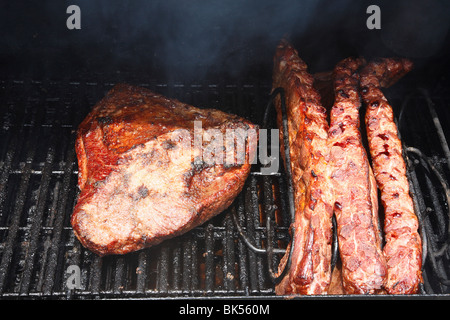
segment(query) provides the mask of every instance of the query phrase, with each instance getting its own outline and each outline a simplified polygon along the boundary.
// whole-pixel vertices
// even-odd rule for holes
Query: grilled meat
[[[368,64],[361,72],[361,94],[367,107],[365,119],[368,139],[375,177],[381,192],[381,199],[385,213],[384,233],[386,242],[383,251],[387,264],[387,281],[385,287],[387,292],[391,294],[408,294],[417,293],[419,284],[422,280],[421,274],[422,250],[421,238],[418,232],[418,219],[414,212],[413,202],[409,192],[409,186],[406,174],[406,168],[402,153],[402,144],[398,136],[397,126],[394,121],[393,110],[383,93],[380,87],[386,87],[392,84],[412,68],[412,63],[405,59],[379,59]]]
[[[294,191],[295,211],[294,238],[288,246],[294,245],[291,266],[282,280],[276,287],[276,294],[326,294],[330,284],[331,272],[332,213],[330,184],[328,180],[327,168],[328,146],[327,148],[328,128],[326,117],[326,111],[321,105],[319,96],[313,87],[313,79],[307,71],[307,66],[299,57],[297,52],[286,40],[282,40],[277,48],[274,60],[273,89],[281,87],[285,90],[292,176]],[[281,108],[279,98],[276,103],[278,125],[280,129],[280,141],[283,141]],[[286,266],[287,253],[278,266],[280,274]]]
[[[239,117],[211,109],[199,109],[154,93],[146,89],[125,85],[117,85],[93,109],[79,126],[76,147],[79,169],[78,185],[81,191],[71,219],[74,232],[83,245],[99,255],[122,254],[160,243],[165,239],[179,235],[201,224],[228,207],[242,188],[249,173],[256,145],[248,139],[235,139],[236,146],[227,150],[222,161],[205,161],[205,152],[217,150],[204,140],[196,141],[207,133],[216,132],[214,138],[225,137],[227,129],[248,131],[257,128],[253,124]],[[234,150],[245,150],[245,155],[234,154]],[[200,127],[195,125],[195,121],[199,121]],[[218,160],[209,156],[209,160]]]
[[[330,153],[331,180],[334,194],[334,212],[336,216],[339,247],[342,263],[342,280],[345,292],[357,294],[375,293],[382,289],[386,275],[386,265],[381,249],[381,238],[378,220],[378,208],[376,183],[363,145],[359,128],[359,121],[360,97],[358,92],[359,80],[358,68],[365,62],[361,59],[347,58],[337,64],[334,70],[334,80],[335,102],[331,110],[329,135]]]

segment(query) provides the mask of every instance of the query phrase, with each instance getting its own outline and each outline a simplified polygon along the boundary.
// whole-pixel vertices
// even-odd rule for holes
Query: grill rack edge
[[[129,298],[153,298],[185,296],[200,297],[227,296],[254,297],[274,297],[265,260],[248,251],[233,224],[231,210],[209,223],[192,231],[186,238],[193,237],[196,242],[212,232],[215,244],[204,251],[206,256],[198,260],[178,248],[166,250],[164,246],[135,254],[136,258],[128,265],[127,258],[121,257],[114,258],[111,268],[100,258],[92,256],[76,243],[67,220],[77,195],[73,189],[77,172],[73,148],[74,130],[88,107],[110,87],[113,83],[81,82],[9,81],[2,81],[3,89],[2,97],[16,90],[20,91],[35,90],[39,92],[30,98],[7,96],[3,100],[6,107],[1,110],[2,138],[6,142],[0,154],[0,223],[0,296],[7,298],[41,297],[72,298],[118,297],[122,295]],[[239,104],[249,99],[258,106],[267,94],[267,86],[252,85],[242,86],[222,85],[159,85],[154,83],[147,86],[156,91],[160,89],[179,93],[195,101],[194,97],[183,91],[195,89],[205,105],[209,99],[204,97],[219,92],[217,101],[221,103],[229,98],[230,104]],[[448,226],[448,209],[442,199],[442,189],[433,185],[433,178],[421,159],[412,156],[412,172],[419,170],[416,188],[422,191],[425,180],[427,190],[432,188],[435,195],[430,204],[425,203],[430,194],[422,196],[420,207],[427,213],[425,219],[433,219],[432,215],[439,214],[442,221]],[[424,295],[447,295],[450,291],[433,273],[438,273],[446,281],[448,269],[448,258],[438,253],[437,269],[425,270],[427,280]],[[193,279],[192,271],[185,270],[180,261],[188,260],[195,269],[207,264],[217,269],[217,262],[223,267],[222,274],[228,269],[232,271],[232,276],[199,281]],[[69,290],[65,285],[69,275],[65,271],[70,264],[80,265],[83,289]],[[231,236],[234,253],[222,252],[220,257],[208,257],[209,253],[224,245],[226,241],[221,237],[227,233]],[[167,261],[173,255],[179,266],[167,270],[162,264],[156,264],[150,256],[155,251]],[[263,243],[267,238],[265,226],[254,216],[256,243]],[[277,229],[276,240],[288,241],[288,226],[284,225]],[[167,273],[174,270],[177,274],[174,279],[157,280],[152,272]],[[88,87],[96,92],[90,96],[76,97],[71,91],[75,88],[82,91]],[[442,157],[431,157],[431,163],[438,163],[439,173],[448,160]],[[47,86],[56,86],[57,97],[40,93]],[[27,145],[38,145],[41,138],[48,139],[42,150],[27,149]],[[260,188],[257,176],[251,175],[248,183]],[[129,275],[143,267],[148,269],[149,274]],[[247,266],[251,259],[258,267],[254,272]],[[436,237],[431,241],[438,241],[441,249],[443,235]],[[258,193],[248,188],[244,190],[251,197]],[[261,199],[257,197],[253,207],[255,213]],[[427,228],[434,230],[436,222],[430,221]],[[127,276],[132,278],[133,285],[127,282]],[[18,115],[10,113],[23,108]],[[150,269],[149,265],[155,265],[156,271]],[[279,179],[283,184],[281,176],[270,179]],[[217,287],[215,281],[223,281]],[[246,258],[240,258],[239,251]],[[37,110],[46,111],[42,115]]]

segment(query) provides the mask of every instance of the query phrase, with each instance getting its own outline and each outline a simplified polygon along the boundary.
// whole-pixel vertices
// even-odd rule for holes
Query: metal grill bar
[[[424,96],[427,103],[427,106],[433,121],[434,127],[435,125],[437,135],[438,135],[440,143],[446,159],[447,161],[447,166],[450,171],[450,150],[441,122],[435,109],[434,104],[430,96],[429,92],[425,89],[421,88],[420,91]]]
[[[57,208],[55,211],[55,218],[53,222],[51,238],[49,234],[47,241],[50,242],[50,251],[48,257],[48,264],[45,273],[45,279],[42,290],[45,295],[49,295],[52,293],[55,281],[56,275],[61,273],[57,271],[58,266],[61,265],[61,259],[62,255],[60,254],[61,248],[60,244],[62,241],[62,235],[65,217],[65,215],[61,212],[67,212],[69,195],[70,191],[72,187],[71,180],[73,176],[72,172],[73,170],[75,159],[75,153],[74,148],[68,148],[62,183],[61,184],[62,186],[58,193],[58,203]]]
[[[2,291],[6,289],[7,283],[11,278],[15,278],[11,272],[11,263],[13,258],[14,250],[17,245],[18,234],[20,223],[23,218],[22,214],[26,199],[27,191],[29,185],[31,173],[31,168],[36,151],[36,146],[38,143],[39,130],[37,134],[33,135],[31,129],[26,136],[26,150],[28,150],[24,167],[22,169],[23,173],[21,179],[16,199],[13,200],[15,204],[8,229],[8,233],[4,248],[0,265],[0,290]],[[44,117],[40,114],[36,115],[36,111],[33,115],[32,123],[34,124],[36,116]],[[39,117],[37,121],[42,121]]]
[[[281,272],[275,271],[272,265],[275,253],[285,254],[287,250],[274,248],[273,244],[272,223],[272,213],[276,210],[276,206],[272,203],[273,197],[271,190],[272,184],[268,183],[266,175],[264,181],[263,211],[266,215],[266,226],[268,238],[267,245],[265,249],[254,247],[252,239],[248,238],[245,232],[240,228],[239,221],[234,217],[235,224],[245,244],[255,253],[267,255],[267,263],[270,277],[274,283],[278,283],[284,276],[287,271],[290,267],[291,259],[291,255],[294,250],[294,244],[292,241],[289,251],[286,264],[284,268]],[[289,220],[292,227],[295,217],[291,168],[290,149],[288,138],[288,124],[284,89],[280,87],[273,90],[268,103],[264,112],[263,123],[263,128],[267,129],[269,117],[274,108],[274,101],[278,94],[281,104],[283,132],[284,158],[286,162],[286,176],[288,205],[287,210],[289,216]],[[290,227],[291,236],[294,237],[295,229]]]
[[[22,294],[28,294],[29,290],[33,267],[35,263],[36,253],[38,246],[39,235],[40,235],[39,231],[41,228],[45,206],[47,201],[47,192],[48,194],[51,175],[51,168],[53,164],[54,156],[54,152],[55,138],[57,137],[56,132],[52,129],[51,138],[47,153],[47,158],[42,173],[40,186],[38,190],[37,203],[36,210],[32,217],[33,223],[32,221],[30,232],[29,246],[27,249],[27,254],[24,267],[25,271],[22,277],[20,292]]]
[[[449,259],[446,253],[450,242],[449,210],[450,200],[450,191],[447,181],[442,172],[434,163],[434,161],[417,148],[404,146],[407,153],[408,174],[410,179],[412,192],[421,227],[421,233],[423,241],[423,270],[424,284],[420,291],[425,294],[442,293],[448,293],[448,287],[450,283],[447,276]],[[419,96],[414,99],[410,95],[403,103],[399,118],[399,127],[408,134],[403,119],[407,107],[410,113],[422,114],[421,124],[427,111],[435,128],[436,139],[430,132],[426,131],[426,137],[432,141],[440,141],[441,150],[445,156],[447,166],[449,165],[448,146],[446,138],[428,91],[419,88]],[[421,105],[422,98],[426,102],[427,110]],[[419,106],[417,110],[410,110],[416,106],[411,105],[418,102]]]
[[[97,81],[9,81],[1,81],[0,98],[5,107],[0,108],[0,265],[0,297],[58,298],[104,298],[124,297],[139,298],[193,296],[274,296],[273,283],[270,276],[277,268],[282,253],[290,239],[289,230],[290,221],[287,183],[284,175],[262,176],[255,172],[250,175],[242,192],[228,210],[185,235],[163,243],[158,246],[120,257],[99,257],[84,249],[74,236],[70,224],[70,216],[77,197],[77,168],[74,147],[75,129],[94,103],[100,99],[114,84]],[[422,234],[426,234],[423,295],[449,294],[450,260],[448,228],[449,224],[448,207],[445,192],[433,170],[437,170],[447,182],[449,159],[445,150],[448,138],[436,102],[416,90],[405,104],[399,124],[406,145],[418,147],[426,158],[408,152],[409,172],[421,221]],[[256,122],[263,111],[260,107],[271,87],[261,84],[187,84],[147,82],[141,85],[195,105],[220,108],[229,112],[239,113]],[[253,245],[263,251],[274,247],[274,254],[268,258],[248,248],[233,222],[235,218]],[[70,275],[66,272],[71,265],[79,266],[82,287],[70,290],[67,285]],[[429,116],[431,126],[422,126],[423,118]],[[428,99],[433,103],[432,108],[427,107]]]

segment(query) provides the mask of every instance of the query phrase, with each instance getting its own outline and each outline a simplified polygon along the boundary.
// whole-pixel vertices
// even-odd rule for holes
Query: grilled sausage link
[[[375,293],[382,289],[386,275],[386,267],[381,248],[381,238],[378,220],[378,208],[375,183],[366,152],[363,146],[359,129],[360,121],[359,122],[360,96],[358,91],[359,81],[358,69],[365,62],[361,59],[348,58],[338,63],[334,70],[334,79],[335,101],[330,114],[330,126],[329,133],[331,178],[334,194],[334,212],[336,216],[339,247],[342,263],[342,279],[345,292],[351,294],[358,294]]]
[[[380,88],[389,86],[412,68],[412,64],[406,59],[381,59],[369,63],[361,72],[361,95],[367,108],[365,118],[367,134],[374,172],[378,186],[381,192],[381,199],[385,212],[384,232],[386,241],[383,251],[387,264],[387,281],[385,287],[386,291],[391,294],[408,294],[417,293],[419,284],[422,280],[421,272],[422,250],[421,238],[418,232],[418,219],[414,212],[413,202],[409,192],[409,186],[406,174],[405,162],[402,155],[402,145],[397,133],[397,127],[394,121],[392,108]]]
[[[280,295],[287,294],[326,294],[330,283],[331,275],[332,213],[330,184],[327,172],[328,152],[327,139],[328,124],[326,118],[326,111],[320,103],[320,97],[313,87],[313,78],[307,71],[307,65],[299,58],[298,53],[286,40],[282,40],[277,48],[274,60],[273,89],[280,87],[285,89],[292,176],[293,181],[295,208],[294,238],[289,245],[287,252],[293,243],[294,249],[291,259],[291,266],[282,280],[276,287],[276,293]],[[280,129],[280,142],[283,142],[281,106],[279,98],[276,104],[278,125]],[[287,253],[279,264],[279,274],[286,267]]]

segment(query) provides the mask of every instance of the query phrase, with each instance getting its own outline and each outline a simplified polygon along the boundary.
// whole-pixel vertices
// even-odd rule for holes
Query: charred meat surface
[[[378,205],[376,183],[362,141],[360,130],[359,110],[361,105],[359,91],[359,69],[365,62],[361,59],[347,58],[337,64],[334,71],[334,79],[335,101],[331,110],[329,136],[330,150],[331,178],[334,194],[334,212],[336,216],[339,247],[342,264],[342,280],[345,292],[352,294],[360,294],[375,293],[382,289],[386,276],[386,265],[381,249],[381,241],[380,228],[378,222]]]
[[[328,124],[326,118],[326,111],[320,103],[320,97],[313,87],[313,77],[308,73],[306,63],[300,59],[297,52],[286,40],[282,40],[277,48],[274,60],[273,89],[281,87],[285,90],[292,177],[293,181],[295,209],[294,237],[289,246],[294,245],[290,269],[276,287],[276,293],[280,295],[287,294],[326,294],[331,280],[332,209],[331,202],[331,193],[327,170],[328,152],[327,140],[328,136]],[[279,98],[276,102],[278,128],[280,128],[280,141],[283,141],[282,130],[282,118]],[[286,266],[287,253],[280,262],[279,271],[281,273]]]
[[[211,148],[212,142],[197,138],[209,132],[217,133],[211,140],[225,137],[227,130],[241,129],[246,132],[257,127],[245,119],[213,109],[199,109],[165,97],[142,88],[121,84],[114,87],[93,109],[79,126],[76,143],[79,170],[78,185],[81,191],[71,219],[75,234],[84,246],[99,255],[123,254],[157,244],[164,240],[185,233],[226,209],[241,190],[249,173],[256,146],[250,139],[236,141],[236,150],[244,150],[244,155],[234,154],[234,158],[229,157],[229,149],[219,162],[215,157],[205,158],[205,150],[217,155],[219,148]],[[245,161],[237,161],[239,156]]]
[[[419,226],[412,199],[409,192],[409,185],[406,174],[406,167],[402,152],[402,144],[399,138],[392,108],[381,89],[390,85],[412,69],[412,63],[405,59],[386,58],[370,62],[361,72],[361,94],[367,109],[365,117],[367,134],[374,172],[378,186],[381,192],[381,199],[385,213],[384,233],[386,242],[383,251],[387,264],[387,281],[385,287],[387,292],[391,294],[408,294],[417,293],[421,281],[422,251],[421,239],[418,230]]]

